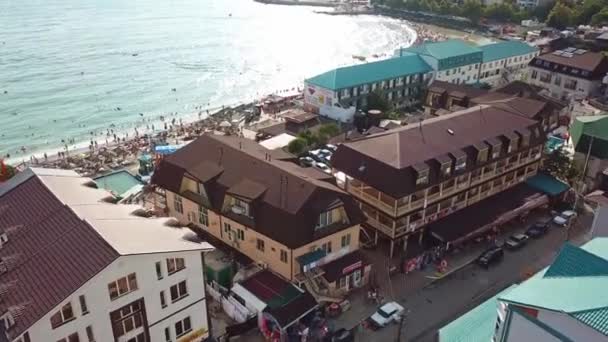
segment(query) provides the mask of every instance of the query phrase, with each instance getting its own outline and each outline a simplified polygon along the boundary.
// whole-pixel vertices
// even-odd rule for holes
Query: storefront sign
[[[347,274],[355,270],[356,269],[360,268],[362,266],[362,262],[361,260],[356,263],[346,267],[343,269],[342,274]]]
[[[194,331],[183,337],[177,340],[177,342],[186,342],[199,341],[201,337],[206,337],[207,335],[207,329],[200,329],[195,331]]]

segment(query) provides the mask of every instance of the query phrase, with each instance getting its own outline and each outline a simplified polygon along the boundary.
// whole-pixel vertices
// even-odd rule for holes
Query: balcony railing
[[[374,207],[381,209],[388,214],[394,216],[395,214],[395,208],[379,200],[377,197],[369,195],[360,189],[359,188],[349,187],[350,193],[364,200],[369,203],[372,203]]]
[[[394,237],[394,232],[392,227],[389,227],[381,223],[377,220],[368,216],[367,219],[367,223],[369,224],[380,231],[386,235],[390,237]]]

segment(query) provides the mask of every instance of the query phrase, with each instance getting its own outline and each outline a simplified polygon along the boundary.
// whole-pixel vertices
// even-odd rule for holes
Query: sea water
[[[250,100],[275,91],[297,87],[306,78],[335,67],[355,63],[353,56],[369,56],[389,53],[397,47],[410,45],[416,33],[403,21],[375,16],[331,16],[314,12],[328,9],[296,6],[265,5],[249,0],[2,0],[0,4],[0,157],[10,154],[12,160],[26,159],[28,154],[59,149],[70,141],[87,143],[92,139],[103,142],[109,129],[119,132],[148,127],[162,116],[169,119]]]

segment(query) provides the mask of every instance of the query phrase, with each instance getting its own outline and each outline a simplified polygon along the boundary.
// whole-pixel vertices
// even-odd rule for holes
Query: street
[[[530,275],[547,266],[553,259],[566,239],[566,229],[552,225],[548,233],[539,239],[531,239],[522,249],[515,251],[505,251],[505,257],[500,263],[492,266],[487,270],[472,263],[431,284],[432,279],[414,274],[406,275],[400,273],[392,276],[392,281],[382,288],[386,301],[396,300],[410,312],[401,330],[401,338],[398,339],[398,324],[392,324],[375,332],[357,327],[357,341],[435,341],[437,330],[459,316],[483,302],[511,284],[520,282]],[[351,298],[353,308],[332,322],[336,328],[351,328],[374,312],[377,306],[367,302],[363,293]],[[578,245],[587,241],[586,234],[592,221],[588,215],[579,218],[577,225],[571,230],[569,242]],[[465,252],[458,257],[465,260],[473,260],[483,249],[483,245],[478,248]],[[505,236],[524,231],[533,220],[532,219],[505,232]]]

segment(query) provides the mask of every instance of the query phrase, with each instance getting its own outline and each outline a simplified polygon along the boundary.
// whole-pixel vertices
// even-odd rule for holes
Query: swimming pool
[[[121,170],[102,176],[96,178],[93,180],[97,183],[98,187],[111,191],[114,195],[120,196],[135,186],[144,184],[142,182],[126,170]]]

